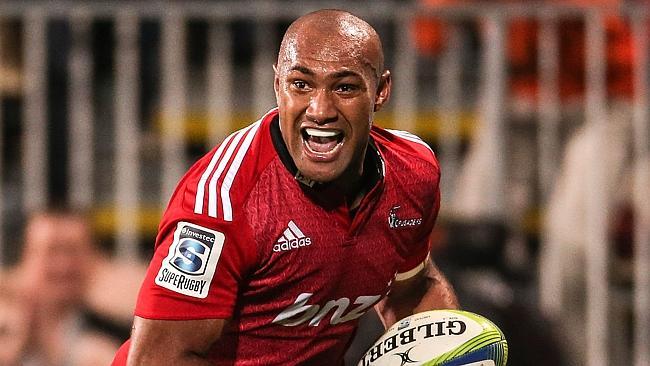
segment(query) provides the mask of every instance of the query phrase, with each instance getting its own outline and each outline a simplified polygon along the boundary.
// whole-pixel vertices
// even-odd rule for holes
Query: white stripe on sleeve
[[[230,197],[230,189],[244,158],[261,123],[261,120],[251,126],[250,126],[245,139],[237,153],[225,177],[221,187],[221,195],[224,218],[225,221],[232,221],[232,209]]]
[[[231,134],[222,142],[217,150],[213,156],[208,166],[202,175],[198,183],[197,189],[197,193],[195,199],[195,207],[194,212],[197,214],[203,214],[203,207],[205,191],[205,185],[216,164],[219,160],[222,155],[223,151],[235,134]]]
[[[424,146],[433,153],[433,151],[429,145],[420,138],[418,136],[406,131],[399,130],[387,129],[389,132],[397,136],[407,140],[413,142],[420,144]]]
[[[210,180],[209,185],[208,208],[208,216],[216,218],[217,216],[217,199],[218,201],[217,189],[216,187],[219,179],[225,168],[225,167],[232,156],[234,151],[245,132],[244,130],[239,130],[236,134],[233,139],[225,154],[219,163],[216,171]]]
[[[430,258],[428,254],[424,261],[419,264],[414,268],[405,272],[399,273],[397,273],[395,277],[395,281],[403,281],[411,278],[420,273],[425,267]]]

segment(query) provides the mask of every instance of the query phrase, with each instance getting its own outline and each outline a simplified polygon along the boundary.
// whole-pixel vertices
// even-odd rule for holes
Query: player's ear
[[[274,75],[274,90],[276,98],[276,103],[280,104],[279,103],[279,78],[277,66],[276,64],[273,65]]]
[[[389,70],[385,70],[382,74],[379,79],[376,96],[375,95],[374,111],[376,112],[380,110],[385,103],[387,103],[390,97],[391,89],[391,75]]]
[[[276,93],[276,95],[279,89],[279,84],[278,69],[276,64],[273,64],[274,76],[274,89]]]

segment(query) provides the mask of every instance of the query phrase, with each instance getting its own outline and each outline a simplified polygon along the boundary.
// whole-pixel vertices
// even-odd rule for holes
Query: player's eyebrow
[[[304,66],[299,65],[295,65],[290,68],[289,71],[297,71],[307,75],[313,76],[314,74],[314,72],[310,69]]]
[[[350,70],[342,70],[344,71],[339,71],[332,74],[331,76],[334,78],[342,78],[350,76],[357,77],[361,78],[361,75],[358,73],[354,71]]]
[[[336,79],[350,76],[357,77],[361,77],[360,73],[350,70],[341,70],[343,71],[338,71],[328,76]],[[307,67],[300,65],[295,65],[290,68],[289,71],[297,71],[306,75],[313,76],[315,75],[315,72]]]

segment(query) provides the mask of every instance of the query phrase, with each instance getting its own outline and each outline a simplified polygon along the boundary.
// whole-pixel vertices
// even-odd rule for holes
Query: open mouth
[[[341,130],[333,129],[322,129],[306,127],[301,130],[301,132],[304,144],[309,152],[316,157],[320,159],[327,159],[328,157],[332,157],[342,144],[343,143],[344,135]]]

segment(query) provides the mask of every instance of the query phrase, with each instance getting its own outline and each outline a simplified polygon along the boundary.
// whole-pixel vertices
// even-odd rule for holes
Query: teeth
[[[311,136],[316,137],[334,137],[340,134],[340,131],[332,130],[326,130],[311,128],[305,128],[306,133]]]

